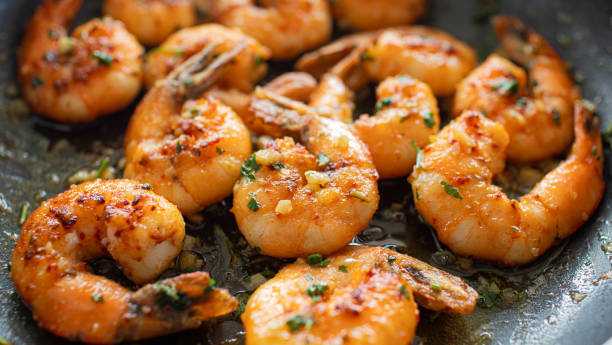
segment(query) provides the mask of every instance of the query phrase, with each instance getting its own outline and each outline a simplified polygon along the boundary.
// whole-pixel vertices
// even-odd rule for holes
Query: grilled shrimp
[[[240,44],[230,52],[220,53],[218,45],[209,45],[201,52],[193,56],[176,69],[165,79],[157,83],[147,94],[137,108],[128,125],[125,142],[126,162],[124,176],[151,184],[154,190],[178,205],[179,209],[186,214],[194,213],[213,203],[217,202],[232,194],[232,187],[240,175],[241,162],[251,154],[250,134],[241,120],[232,109],[216,100],[203,98],[195,100],[186,99],[213,84],[222,74],[224,68],[246,47]]]
[[[332,19],[327,0],[267,0],[257,1],[261,6],[257,6],[253,0],[220,0],[213,3],[212,13],[213,19],[226,26],[239,28],[244,32],[253,37],[271,50],[273,59],[284,60],[293,58],[304,52],[318,47],[330,38],[332,30]]]
[[[410,173],[416,161],[418,148],[422,148],[429,143],[428,139],[430,135],[437,133],[440,121],[437,101],[431,90],[426,84],[407,76],[388,77],[377,89],[377,101],[376,108],[372,116],[364,114],[358,119],[353,124],[362,141],[367,145],[371,153],[377,170],[381,178],[391,178],[404,176]],[[350,122],[353,110],[352,93],[342,82],[340,78],[333,75],[327,74],[323,78],[318,89],[314,92],[313,96],[323,95],[311,100],[309,105],[315,109],[320,115]]]
[[[411,24],[418,20],[427,10],[428,0],[334,0],[331,6],[335,21],[342,29],[369,30],[401,25]]]
[[[18,52],[18,75],[24,97],[32,109],[39,114],[61,122],[75,123],[91,121],[100,116],[115,112],[129,105],[138,94],[142,84],[142,61],[143,49],[132,35],[124,27],[120,22],[109,19],[94,19],[76,28],[71,36],[67,36],[66,29],[80,7],[82,0],[44,0],[27,25],[21,46]]]
[[[353,89],[363,86],[370,80],[381,82],[388,77],[400,75],[409,75],[422,81],[429,85],[436,96],[449,96],[455,91],[456,85],[476,66],[476,55],[470,47],[449,34],[440,30],[421,26],[399,27],[360,34],[345,38],[303,56],[296,65],[299,70],[316,72],[327,71],[340,77]]]
[[[481,110],[490,118],[503,124],[510,137],[510,144],[507,152],[509,160],[516,162],[534,162],[553,157],[564,152],[573,140],[573,105],[580,95],[560,57],[546,41],[534,32],[526,28],[523,23],[514,18],[497,16],[494,20],[494,24],[504,50],[508,52],[512,58],[528,68],[529,79],[524,70],[498,55],[492,55],[463,81],[459,84],[455,98],[453,113],[457,116],[465,110]]]
[[[163,79],[175,68],[193,55],[199,52],[208,45],[218,45],[221,50],[228,51],[240,44],[247,45],[235,59],[231,66],[227,67],[224,75],[219,82],[218,85],[224,88],[235,88],[243,92],[250,92],[255,84],[266,74],[267,70],[266,60],[271,56],[269,50],[254,39],[244,34],[240,30],[227,28],[217,24],[205,24],[183,29],[173,34],[158,47],[152,50],[147,57],[144,70],[146,87],[150,88],[154,86],[156,81]]]
[[[135,35],[142,44],[149,46],[157,45],[164,41],[168,36],[178,29],[195,25],[197,20],[194,0],[105,0],[103,7],[104,14],[120,20],[125,24],[128,31]]]
[[[28,217],[11,258],[11,277],[18,292],[26,303],[30,306],[39,325],[57,335],[75,341],[100,344],[143,339],[199,326],[203,320],[228,313],[236,308],[237,303],[226,290],[214,289],[207,273],[197,272],[179,276],[144,286],[136,291],[132,291],[106,278],[93,274],[87,267],[86,261],[106,255],[112,256],[123,268],[123,272],[135,283],[144,283],[154,279],[169,266],[182,248],[185,232],[183,219],[178,209],[164,198],[150,191],[148,186],[127,180],[95,181],[76,186],[44,203]]]
[[[255,152],[242,167],[243,176],[234,187],[233,212],[240,231],[251,245],[259,247],[263,254],[279,257],[296,257],[316,253],[331,253],[343,247],[361,230],[368,224],[378,205],[377,175],[368,149],[347,124],[302,111],[305,105],[270,93],[262,89],[256,89],[256,97],[250,104],[256,121],[261,121],[263,132],[275,136],[291,134],[299,138],[306,148],[289,137],[270,142],[265,149]]]
[[[528,263],[541,255],[559,239],[567,237],[576,231],[594,213],[604,192],[602,144],[598,127],[599,121],[578,101],[574,110],[575,118],[574,130],[576,138],[570,156],[556,168],[550,172],[527,194],[521,197],[519,201],[509,199],[500,188],[492,184],[492,178],[503,170],[506,150],[509,142],[508,134],[502,125],[486,118],[476,111],[467,111],[432,138],[433,142],[424,149],[421,162],[410,177],[417,210],[426,221],[436,229],[440,240],[458,254],[498,262],[504,265],[515,265]]]
[[[308,260],[300,259],[284,268],[273,278],[258,288],[249,300],[242,318],[246,332],[246,345],[273,344],[351,344],[357,345],[374,344],[403,345],[411,344],[419,317],[417,303],[429,309],[469,314],[475,306],[477,293],[458,278],[415,259],[384,248],[350,245],[323,261],[311,256]]]

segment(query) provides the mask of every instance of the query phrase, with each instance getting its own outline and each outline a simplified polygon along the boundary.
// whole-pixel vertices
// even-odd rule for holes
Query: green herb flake
[[[518,91],[518,82],[514,79],[502,79],[504,80],[489,83],[489,87],[493,89],[497,90],[498,93],[502,95],[513,95],[517,93]]]
[[[520,232],[520,228],[516,226],[511,226],[512,229],[518,232],[519,230]]]
[[[438,292],[442,290],[441,285],[437,282],[432,282],[430,285],[430,289],[433,291]]]
[[[113,56],[105,52],[95,50],[92,54],[92,58],[94,58],[98,60],[98,62],[106,67],[110,67],[112,64],[113,60]]]
[[[405,285],[401,285],[399,288],[399,290],[401,294],[402,295],[409,300],[411,299],[410,293],[408,291]]]
[[[411,143],[416,153],[417,153],[416,158],[415,167],[414,165],[414,170],[421,169],[423,169],[422,162],[423,156],[423,152],[418,146],[414,140],[413,139]]]
[[[308,316],[296,315],[296,316],[289,320],[286,323],[292,333],[302,329],[308,330],[314,325],[315,321],[312,317]]]
[[[216,151],[218,155],[220,155],[224,153],[226,151],[222,148],[218,147],[216,147]]]
[[[556,126],[560,126],[561,122],[560,115],[558,110],[554,109],[552,112],[553,120]]]
[[[91,296],[92,301],[96,303],[104,303],[104,299],[103,295],[99,293],[96,293]]]
[[[254,62],[255,67],[258,67],[264,64],[265,62],[265,61],[262,56],[258,55],[255,55],[253,59],[253,64]]]
[[[254,193],[249,193],[249,195],[251,198],[247,205],[249,209],[255,212],[256,211],[261,207],[259,206],[261,206]]]
[[[330,264],[330,260],[328,259],[324,259],[324,257],[320,254],[313,254],[307,257],[307,262],[310,266],[321,267],[325,267]]]
[[[363,52],[362,52],[360,56],[361,61],[373,61],[374,59],[374,58],[367,50]]]
[[[520,105],[524,105],[523,106],[527,105],[527,99],[524,97],[519,97],[518,99],[517,97],[516,103]]]
[[[397,259],[397,257],[392,255],[389,255],[387,260],[390,265],[392,265]]]
[[[338,268],[338,270],[344,273],[348,273],[348,271],[347,266],[343,265],[340,265]]]
[[[365,194],[357,190],[351,190],[350,193],[351,196],[356,198],[362,201],[367,202],[369,201]]]
[[[182,150],[182,146],[180,142],[177,142],[176,148],[176,152],[179,153],[181,153]]]
[[[443,187],[446,193],[451,196],[460,200],[462,200],[463,199],[457,188],[456,188],[444,181],[441,181],[440,183]]]
[[[306,290],[306,292],[309,296],[313,298],[317,298],[324,295],[325,291],[329,290],[329,286],[324,282],[318,282],[309,286]]]
[[[206,287],[205,292],[208,293],[214,290],[216,285],[216,280],[212,278],[210,278],[208,287]]]
[[[255,180],[255,178],[254,173],[260,169],[261,165],[257,164],[256,159],[256,155],[254,152],[250,157],[245,160],[241,168],[241,175],[246,177],[248,182]]]
[[[33,89],[36,89],[41,86],[44,85],[44,81],[40,78],[37,76],[33,76],[31,80],[31,85]]]
[[[193,80],[189,79],[188,79],[184,81],[183,82],[183,88],[187,89],[193,85]]]
[[[159,281],[156,286],[157,290],[155,297],[155,303],[161,308],[169,307],[178,310],[185,310],[189,307],[191,303],[189,298],[184,292],[180,290],[176,290],[173,285],[164,285]]]
[[[608,143],[608,145],[612,147],[612,124],[610,124],[601,134],[604,141]]]
[[[200,113],[201,112],[197,109],[192,109],[188,111],[193,115],[199,115]]]
[[[394,103],[393,102],[392,98],[385,98],[381,100],[381,105],[384,106],[390,106]]]
[[[272,164],[272,167],[276,170],[282,170],[284,167],[283,163],[279,161],[279,162]]]
[[[27,218],[30,205],[28,202],[27,202],[22,205],[22,206],[19,219],[19,223],[20,225],[24,224]]]
[[[329,157],[324,153],[320,153],[317,157],[316,159],[318,166],[322,167],[328,165],[331,161]]]
[[[486,308],[491,308],[501,302],[502,298],[501,298],[500,294],[492,292],[488,290],[482,290],[484,291],[479,291],[479,296],[477,302],[480,305]]]
[[[433,112],[429,110],[426,110],[421,114],[427,127],[429,128],[433,128],[434,127],[436,123],[434,117]]]
[[[101,178],[104,172],[107,168],[109,164],[109,158],[107,157],[105,157],[102,161],[98,169],[95,177],[96,179]]]

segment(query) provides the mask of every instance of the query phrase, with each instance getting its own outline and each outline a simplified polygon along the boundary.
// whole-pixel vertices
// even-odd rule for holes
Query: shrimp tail
[[[526,67],[530,67],[535,56],[547,56],[555,59],[559,59],[558,55],[548,42],[518,19],[510,16],[498,15],[493,18],[492,23],[497,36],[500,41],[503,52],[513,60]]]
[[[62,26],[68,26],[78,11],[82,4],[83,0],[44,0],[40,8],[36,13],[34,18],[31,20],[34,22],[39,21],[44,18],[44,22],[54,22]]]
[[[192,98],[196,97],[216,83],[223,75],[226,69],[231,63],[234,58],[247,47],[247,42],[239,43],[233,50],[218,55],[218,44],[213,44],[209,45],[200,52],[192,56],[168,75],[167,79],[177,83],[178,87],[178,95],[187,98]]]
[[[253,94],[254,96],[249,105],[249,110],[247,115],[244,119],[251,130],[260,133],[267,133],[277,137],[288,136],[299,138],[301,130],[306,127],[307,117],[303,115],[314,113],[313,109],[302,103],[279,95],[263,88],[257,87]]]
[[[194,272],[181,275],[150,284],[145,285],[133,294],[128,303],[130,310],[123,317],[117,330],[116,341],[137,340],[187,329],[195,328],[201,325],[202,321],[227,314],[235,310],[238,304],[236,299],[231,296],[227,290],[214,288],[214,282],[206,272]]]

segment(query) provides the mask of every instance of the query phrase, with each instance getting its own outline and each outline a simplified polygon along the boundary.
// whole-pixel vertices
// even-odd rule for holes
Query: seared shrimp
[[[302,112],[301,103],[274,95],[261,89],[256,89],[256,98],[251,103],[251,109],[267,134],[295,134],[306,147],[296,143],[292,138],[278,139],[268,144],[266,149],[255,152],[245,163],[242,169],[243,176],[234,187],[234,202],[232,210],[240,230],[250,244],[259,247],[263,254],[279,257],[296,257],[316,253],[331,253],[343,247],[361,230],[368,224],[377,207],[379,199],[377,184],[378,177],[368,149],[347,124],[315,115],[311,112]]]
[[[250,134],[241,120],[231,108],[213,99],[185,100],[188,96],[209,86],[222,75],[223,67],[229,65],[244,48],[241,44],[231,51],[219,55],[218,45],[209,45],[205,50],[193,56],[150,90],[138,106],[128,125],[125,142],[126,162],[124,176],[151,184],[154,190],[178,205],[179,209],[186,214],[192,214],[230,195],[234,184],[239,177],[241,164],[251,153]]]
[[[253,0],[220,0],[213,3],[212,16],[220,23],[227,26],[239,28],[244,32],[253,37],[271,50],[273,59],[284,60],[293,58],[303,52],[316,48],[328,40],[332,31],[332,19],[327,0],[267,0],[257,1],[262,7],[257,6]]]
[[[218,45],[221,50],[228,51],[240,44],[247,45],[227,68],[218,85],[224,88],[235,88],[243,92],[250,92],[255,84],[266,74],[267,70],[266,60],[271,56],[269,50],[254,39],[244,34],[240,30],[227,28],[217,24],[205,24],[194,27],[183,29],[173,34],[158,47],[152,50],[147,57],[145,67],[145,83],[148,88],[154,87],[156,81],[163,79],[175,68],[193,55],[199,52],[208,45]]]
[[[576,103],[574,129],[576,138],[570,156],[556,168],[550,172],[527,194],[521,197],[519,201],[509,199],[500,188],[492,184],[492,178],[503,170],[506,150],[509,142],[508,134],[502,125],[487,119],[475,111],[467,111],[432,138],[433,142],[424,149],[422,160],[410,177],[417,210],[426,221],[436,229],[440,240],[458,254],[498,262],[504,265],[516,265],[528,263],[541,255],[558,240],[569,236],[588,220],[599,204],[604,191],[603,168],[603,157],[598,119],[588,112],[580,101]]]
[[[361,246],[349,246],[323,261],[314,261],[315,257],[300,259],[284,268],[273,278],[258,288],[249,300],[242,318],[246,332],[246,345],[281,344],[351,344],[358,345],[375,344],[404,345],[411,344],[419,317],[417,303],[427,308],[449,312],[470,313],[476,305],[477,293],[458,278],[415,259],[384,248]]]
[[[44,328],[57,335],[75,341],[100,344],[143,339],[199,326],[203,320],[228,313],[236,308],[237,303],[226,290],[214,289],[207,273],[199,272],[178,276],[132,291],[106,278],[93,274],[85,262],[105,255],[111,255],[123,268],[123,272],[136,284],[153,280],[170,265],[181,249],[185,233],[183,219],[178,209],[164,198],[150,191],[149,186],[126,180],[96,181],[76,186],[44,203],[28,217],[11,258],[11,277],[17,291],[33,311],[35,320]]]
[[[195,25],[197,20],[194,0],[105,0],[103,7],[104,14],[122,21],[126,26],[129,32],[135,35],[142,44],[149,46],[157,45],[166,39],[170,34],[179,29]]]
[[[407,76],[388,77],[377,89],[377,101],[376,108],[372,116],[364,114],[354,122],[354,126],[363,142],[367,145],[371,153],[377,170],[381,178],[393,178],[407,175],[411,172],[416,160],[418,150],[429,143],[429,136],[438,132],[440,122],[437,101],[430,88],[422,82]],[[338,77],[329,74],[324,76],[319,87],[314,93],[310,104],[320,115],[351,123],[353,109],[352,92],[346,88]]]
[[[331,7],[334,17],[338,26],[345,29],[364,30],[370,30],[401,25],[411,24],[418,20],[426,11],[428,4],[428,0],[334,0]]]
[[[23,40],[18,52],[18,75],[24,96],[32,109],[39,114],[59,121],[71,123],[92,121],[99,116],[112,113],[128,106],[138,94],[142,84],[142,61],[143,49],[132,35],[127,31],[121,23],[108,18],[92,20],[76,28],[71,37],[67,36],[66,29],[80,7],[82,0],[44,0],[26,27]]]
[[[514,162],[534,162],[553,157],[564,152],[571,143],[573,136],[573,105],[580,96],[562,60],[547,42],[516,19],[508,17],[496,17],[493,22],[505,52],[506,50],[513,59],[528,67],[529,79],[524,70],[496,54],[491,56],[458,85],[453,112],[456,117],[465,110],[481,110],[490,118],[503,124],[510,137],[510,142],[507,154],[509,159]]]

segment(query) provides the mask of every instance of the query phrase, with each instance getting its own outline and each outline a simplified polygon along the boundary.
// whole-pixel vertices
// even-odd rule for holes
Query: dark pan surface
[[[467,272],[451,264],[444,267],[474,282],[480,277],[500,276],[503,286],[512,286],[524,296],[515,303],[503,303],[492,308],[478,307],[473,314],[461,317],[422,311],[416,344],[602,344],[612,336],[612,280],[599,278],[611,270],[612,250],[612,193],[608,187],[600,208],[584,227],[534,264],[512,270],[477,263]],[[18,223],[23,203],[29,202],[33,210],[44,200],[68,188],[67,178],[82,168],[95,168],[106,155],[115,166],[121,155],[122,136],[131,110],[103,119],[92,125],[76,128],[54,125],[35,116],[21,116],[14,112],[15,54],[23,28],[39,1],[0,0],[0,335],[16,344],[58,344],[66,342],[40,329],[32,319],[30,311],[21,301],[8,278],[8,260],[20,230]],[[501,12],[519,17],[549,40],[571,66],[586,98],[596,102],[603,129],[612,123],[612,1],[532,0],[491,2],[474,0],[432,0],[432,8],[423,22],[449,31],[477,49],[482,60],[495,47],[496,42],[489,24],[476,22],[473,17],[491,4]],[[409,185],[403,180],[381,182],[382,205],[371,227],[357,237],[357,242],[387,245],[440,266],[439,256],[431,255],[439,249],[429,229],[419,221],[409,197]],[[231,215],[228,211],[231,199],[205,210],[203,226],[189,226],[189,234],[202,238],[204,244],[199,249],[206,260],[205,270],[210,271],[219,284],[236,293],[246,290],[237,278],[240,273],[230,263],[230,252],[224,237],[212,229],[218,224],[234,244],[241,242]],[[240,344],[243,337],[241,324],[231,317],[197,329],[143,343],[152,344]],[[100,1],[86,1],[81,18],[88,18],[100,14]],[[612,155],[608,147],[605,151],[607,181],[611,181]],[[263,259],[271,269],[278,268],[283,262]],[[278,71],[286,70],[291,64],[279,64],[272,68]],[[248,270],[252,274],[259,270],[254,263]],[[2,200],[6,201],[8,209],[2,207]]]

